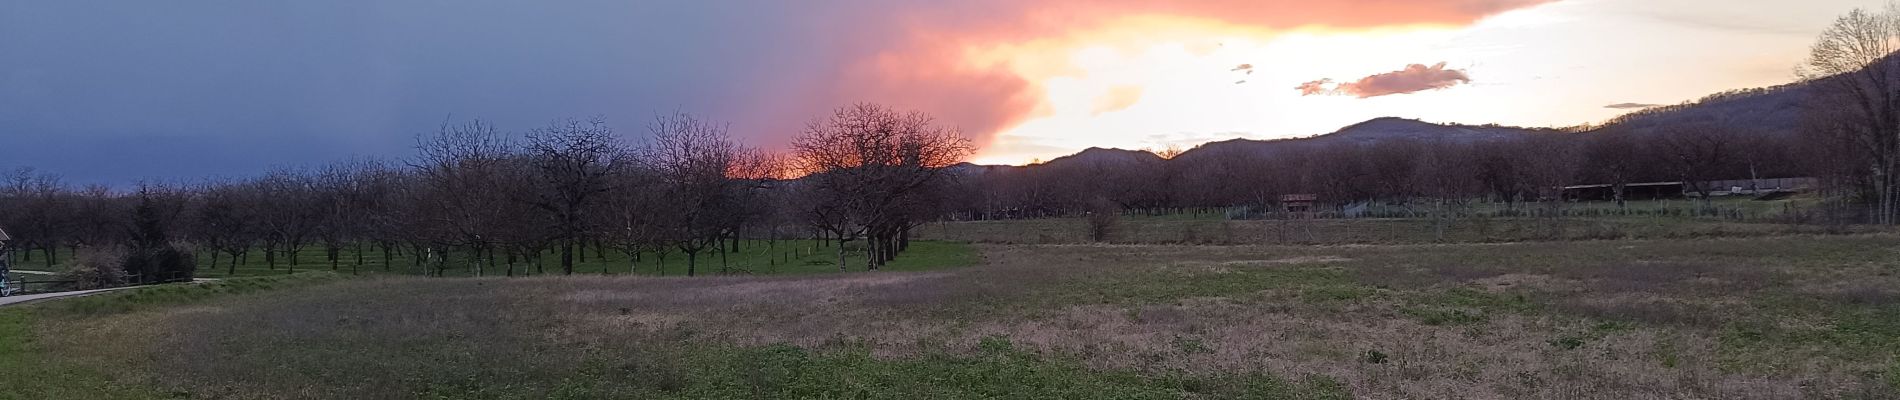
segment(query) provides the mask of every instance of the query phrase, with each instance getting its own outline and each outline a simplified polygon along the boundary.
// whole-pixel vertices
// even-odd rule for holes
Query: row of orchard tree
[[[249,179],[182,184],[145,184],[127,194],[99,187],[71,188],[54,175],[20,170],[0,190],[0,224],[15,236],[14,246],[52,265],[56,250],[150,246],[155,239],[196,257],[196,264],[233,269],[241,262],[261,258],[265,264],[293,269],[318,257],[332,269],[365,264],[365,254],[380,254],[387,269],[399,254],[435,275],[454,267],[482,274],[516,275],[547,257],[565,273],[573,273],[577,255],[586,247],[624,252],[630,258],[684,256],[688,275],[698,274],[704,254],[736,249],[744,239],[820,238],[836,243],[864,242],[868,269],[878,269],[907,247],[909,229],[938,215],[947,169],[975,151],[967,138],[921,113],[897,111],[871,103],[842,108],[807,125],[790,152],[775,155],[743,144],[730,137],[725,125],[680,112],[657,116],[645,126],[646,134],[628,138],[598,118],[564,120],[515,135],[481,121],[443,124],[436,132],[419,136],[414,156],[395,161],[356,159],[310,168],[283,168]],[[839,268],[844,269],[846,246],[838,245]]]

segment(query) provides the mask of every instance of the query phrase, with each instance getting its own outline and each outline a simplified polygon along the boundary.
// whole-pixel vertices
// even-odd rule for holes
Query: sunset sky
[[[31,165],[81,183],[124,184],[133,180],[249,176],[276,165],[309,165],[356,156],[401,157],[410,154],[414,139],[447,119],[483,118],[517,132],[563,117],[602,116],[628,137],[639,137],[654,114],[679,110],[730,123],[734,135],[768,150],[783,146],[808,120],[838,106],[863,100],[930,112],[977,140],[979,163],[1021,163],[1068,154],[1087,147],[1184,148],[1212,140],[1309,136],[1375,117],[1396,116],[1443,122],[1562,126],[1601,121],[1645,104],[1673,104],[1722,90],[1788,83],[1815,35],[1834,17],[1855,7],[1880,7],[1879,0],[1228,0],[1180,1],[1101,0],[527,1],[142,1],[10,1],[0,7],[0,169]]]

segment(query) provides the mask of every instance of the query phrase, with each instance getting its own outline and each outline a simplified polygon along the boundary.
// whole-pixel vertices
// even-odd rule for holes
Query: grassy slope
[[[867,350],[847,348],[818,352],[787,345],[737,346],[714,343],[644,348],[638,358],[582,356],[556,380],[512,382],[521,376],[458,370],[417,382],[407,393],[382,393],[377,396],[458,399],[489,398],[594,398],[615,397],[701,399],[754,398],[1076,398],[1157,399],[1178,398],[1187,391],[1216,391],[1230,395],[1262,397],[1345,398],[1339,383],[1322,378],[1289,381],[1259,374],[1204,378],[1178,376],[1146,377],[1127,372],[1095,371],[1070,360],[1048,357],[1015,348],[1003,337],[985,340],[970,354],[940,353],[905,359],[874,358]],[[166,387],[162,373],[139,361],[134,345],[116,344],[66,354],[42,344],[43,335],[59,335],[64,328],[121,319],[143,320],[174,307],[215,307],[260,299],[244,296],[271,290],[325,290],[317,285],[339,281],[339,274],[304,273],[286,276],[232,278],[221,282],[138,289],[128,292],[49,302],[40,306],[0,309],[0,388],[0,399],[130,399],[192,397],[194,392],[216,395],[221,392]],[[446,343],[413,344],[411,356],[430,357],[432,364],[454,366],[469,354],[433,354],[430,349]],[[324,347],[322,343],[303,343],[297,347]],[[318,389],[321,398],[336,394]],[[139,340],[135,337],[112,337],[116,340]]]
[[[0,379],[45,368],[88,381],[103,371],[130,370],[134,389],[242,398],[302,391],[304,397],[573,398],[1169,398],[1192,397],[1337,398],[1350,392],[1371,397],[1443,397],[1453,393],[1512,398],[1894,398],[1900,387],[1900,271],[1893,236],[1798,236],[1760,239],[1613,241],[1492,245],[1297,247],[1112,246],[987,246],[989,265],[942,274],[882,274],[698,279],[550,278],[516,279],[368,279],[257,296],[126,294],[42,310],[26,316],[42,343],[0,353]],[[165,344],[130,358],[90,346],[143,336]],[[41,391],[36,398],[94,398],[93,393]]]
[[[1440,223],[1429,219],[1224,220],[1215,218],[1127,217],[1118,222],[1108,240],[1113,243],[1144,244],[1266,244],[1299,245],[1475,243],[1620,239],[1670,239],[1716,237],[1742,237],[1883,231],[1877,228],[1864,226],[1838,227],[1832,226],[1729,222],[1711,218],[1648,217],[1550,218],[1463,218],[1444,221],[1440,237]],[[1080,218],[1054,218],[1028,220],[931,223],[917,231],[919,237],[938,240],[1012,244],[1066,244],[1089,243],[1087,222]]]
[[[139,311],[145,311],[277,289],[310,286],[337,281],[339,276],[327,273],[305,273],[296,275],[232,279],[224,281],[151,287],[84,297],[46,301],[31,305],[0,308],[0,388],[0,399],[135,399],[172,397],[143,382],[127,381],[125,377],[145,375],[134,371],[138,367],[123,359],[102,362],[72,358],[49,349],[45,342],[49,335],[56,337],[64,332],[49,328],[42,322],[109,318]],[[105,348],[122,349],[122,344],[99,344]],[[123,358],[131,354],[114,354]]]

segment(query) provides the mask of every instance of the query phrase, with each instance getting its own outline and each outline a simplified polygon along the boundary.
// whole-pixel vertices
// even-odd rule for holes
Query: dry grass
[[[1673,398],[1748,399],[1819,398],[1900,398],[1900,323],[1881,318],[1900,314],[1893,236],[1830,236],[1726,239],[1451,245],[1297,247],[1255,246],[985,245],[983,266],[949,271],[818,276],[681,278],[569,277],[498,279],[380,278],[298,289],[198,306],[56,321],[41,328],[58,356],[141,371],[130,378],[202,398],[409,398],[444,393],[467,397],[646,397],[659,392],[695,398],[697,349],[706,346],[764,347],[787,344],[823,353],[861,352],[883,361],[978,357],[998,337],[1029,353],[1080,363],[1093,370],[1190,381],[1237,375],[1330,378],[1364,398],[1588,399]],[[1175,391],[1180,397],[1220,397],[1183,383]],[[114,345],[128,338],[153,338],[149,346]],[[772,362],[750,360],[747,368],[769,368]]]
[[[1382,219],[1240,220],[1156,218],[1123,218],[1105,242],[1148,244],[1241,245],[1251,244],[1306,245],[1465,243],[1631,239],[1674,239],[1773,236],[1799,234],[1872,233],[1884,230],[1865,226],[1848,227],[1761,222],[1747,223],[1689,217],[1666,216],[1614,218],[1466,218],[1449,220],[1441,236],[1436,223],[1429,219]],[[996,244],[1073,244],[1094,242],[1088,222],[1080,218],[1041,219],[935,223],[917,231],[920,238]]]

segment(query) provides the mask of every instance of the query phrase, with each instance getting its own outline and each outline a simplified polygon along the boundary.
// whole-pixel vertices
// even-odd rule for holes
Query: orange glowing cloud
[[[1099,114],[1116,111],[1128,108],[1140,100],[1144,90],[1141,86],[1126,85],[1111,88],[1100,97],[1096,98],[1090,112],[1092,114]]]
[[[1212,31],[1251,37],[1270,37],[1274,32],[1379,29],[1399,27],[1451,27],[1467,25],[1491,15],[1555,0],[1346,0],[1342,1],[1258,0],[1153,1],[1149,0],[979,0],[957,3],[908,2],[877,15],[854,16],[853,24],[892,24],[885,28],[838,28],[845,43],[869,52],[839,69],[831,95],[837,102],[870,101],[929,112],[987,144],[996,133],[1050,110],[1043,89],[1049,79],[1078,74],[1077,50],[1099,46],[1114,48],[1202,40]],[[1126,83],[1098,95],[1088,112],[1103,113],[1127,108],[1142,98],[1143,87]],[[1201,43],[1198,50],[1219,44]]]

